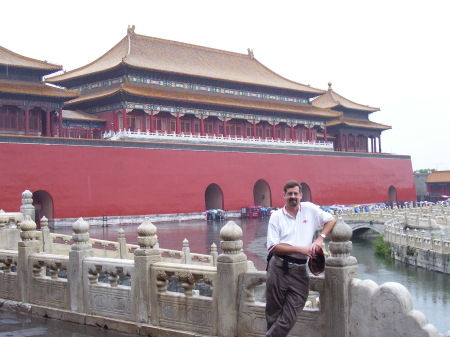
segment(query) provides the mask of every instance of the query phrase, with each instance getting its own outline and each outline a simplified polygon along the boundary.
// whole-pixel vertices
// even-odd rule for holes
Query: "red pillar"
[[[382,152],[381,147],[381,136],[378,137],[378,141],[379,153],[381,153]]]
[[[205,135],[204,126],[204,115],[200,115],[200,136],[204,136]]]
[[[253,131],[254,139],[256,139],[257,135],[256,120],[254,120],[253,123]]]
[[[327,129],[328,128],[324,127],[324,142],[327,142],[328,140]]]
[[[28,136],[29,134],[29,106],[27,106],[29,105],[25,106],[25,135]]]
[[[112,129],[114,132],[118,132],[119,130],[119,118],[118,113],[117,111],[113,111],[113,118]]]
[[[180,117],[178,112],[176,115],[176,134],[180,134],[181,132]]]
[[[348,152],[348,144],[349,146],[348,139],[348,132],[345,136],[345,151]]]
[[[122,108],[123,123],[123,127],[124,131],[126,131],[128,127],[127,122],[127,112],[125,107]]]
[[[224,117],[223,122],[223,137],[227,137],[226,124],[226,117]]]
[[[58,111],[58,115],[59,129],[59,137],[64,137],[62,123],[62,109],[61,107]]]
[[[309,125],[308,127],[308,142],[311,142],[312,140],[312,129]]]
[[[276,140],[277,139],[276,132],[276,126],[275,122],[273,122],[272,127],[272,136],[273,140]]]
[[[294,141],[295,139],[295,137],[294,124],[291,124],[290,129],[291,136],[291,140]]]
[[[142,117],[142,126],[141,131],[145,133],[147,131],[147,127],[146,122],[147,115],[144,111],[144,113]]]
[[[150,133],[155,133],[154,117],[154,110],[151,110],[150,121]]]
[[[46,111],[46,131],[45,136],[50,137],[51,137],[51,133],[50,124],[51,126],[50,119],[50,108],[47,108]]]
[[[51,123],[50,126],[50,134],[52,138],[55,134],[55,121],[54,114],[52,113],[50,113],[50,120],[51,118],[50,123]]]

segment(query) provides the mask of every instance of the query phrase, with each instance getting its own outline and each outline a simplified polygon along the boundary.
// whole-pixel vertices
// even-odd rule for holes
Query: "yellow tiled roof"
[[[49,97],[58,98],[65,98],[69,99],[77,97],[79,94],[76,92],[48,85],[42,82],[26,82],[12,81],[0,80],[0,93],[28,95]]]
[[[426,183],[450,183],[450,171],[432,171],[426,181]]]
[[[102,122],[106,120],[100,119],[98,117],[98,116],[85,113],[81,111],[69,110],[62,110],[62,113],[63,119],[80,120],[93,121]]]
[[[363,111],[370,113],[381,110],[380,109],[356,103],[347,99],[333,91],[329,83],[329,88],[327,92],[311,101],[311,104],[318,107],[332,109],[341,106],[348,109]]]
[[[42,61],[26,57],[13,52],[5,48],[0,46],[0,65],[11,66],[15,67],[36,69],[43,70],[47,70],[49,74],[57,71],[62,70],[62,66],[49,63],[46,61]]]
[[[47,79],[51,83],[61,84],[74,79],[116,68],[123,65],[149,70],[153,70],[177,74],[193,76],[271,87],[287,89],[320,95],[325,91],[289,80],[277,74],[266,67],[254,58],[251,51],[247,54],[241,54],[183,43],[135,34],[133,29],[128,28],[128,33],[120,42],[98,59],[85,66]]]
[[[209,104],[217,106],[243,108],[255,110],[264,110],[270,112],[276,111],[281,112],[328,118],[335,118],[341,116],[341,112],[287,102],[271,102],[267,100],[243,97],[239,97],[213,93],[206,94],[199,92],[173,88],[159,88],[152,86],[131,82],[127,82],[119,86],[111,87],[103,91],[93,92],[65,103],[66,106],[75,106],[78,104],[103,98],[110,97],[120,92],[142,97],[175,101],[181,102]]]
[[[340,118],[329,121],[326,126],[329,127],[342,124],[354,127],[382,130],[387,130],[393,128],[390,126],[381,124],[368,120],[367,120],[348,118],[342,116]]]

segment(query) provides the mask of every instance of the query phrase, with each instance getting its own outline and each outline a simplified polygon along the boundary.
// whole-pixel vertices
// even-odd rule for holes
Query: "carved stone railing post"
[[[125,232],[121,227],[118,231],[118,238],[119,250],[120,258],[122,259],[126,259],[128,254],[127,247],[127,245],[125,236]]]
[[[329,245],[329,249],[331,256],[326,259],[325,280],[325,291],[323,295],[321,293],[321,307],[324,311],[324,319],[325,331],[324,336],[332,336],[349,337],[349,284],[352,278],[358,277],[357,261],[355,257],[351,256],[352,242],[349,241],[352,235],[352,229],[340,218],[339,218],[330,235],[331,241]]]
[[[48,226],[48,219],[44,216],[43,216],[40,221],[41,226],[42,240],[42,251],[46,253],[51,253],[51,247],[50,230]]]
[[[86,289],[86,294],[83,285],[83,260],[87,257],[93,257],[92,245],[88,243],[89,239],[89,224],[80,217],[72,226],[73,231],[72,238],[74,242],[69,253],[68,281],[68,285],[70,292],[70,306],[72,311],[79,312],[84,312],[86,305],[85,301],[88,301],[87,286]]]
[[[421,244],[420,248],[423,249],[424,249],[425,235],[426,234],[425,230],[422,230],[421,233]]]
[[[183,256],[184,256],[183,259],[185,264],[190,264],[191,262],[191,257],[190,252],[189,241],[185,238],[183,241],[183,248],[182,246]]]
[[[218,256],[217,261],[217,286],[215,287],[219,304],[218,309],[218,336],[228,337],[233,336],[237,336],[238,330],[237,323],[238,279],[240,274],[247,272],[248,266],[247,256],[242,252],[243,244],[241,239],[242,235],[242,230],[235,222],[230,221],[221,229],[220,234],[222,240],[220,245],[223,253]]]
[[[213,261],[213,266],[217,267],[217,260],[218,256],[217,245],[214,243],[212,243],[211,246],[211,254]]]
[[[133,299],[133,308],[134,312],[132,314],[136,322],[145,323],[149,323],[149,318],[153,318],[152,310],[157,310],[157,275],[151,275],[151,264],[161,261],[161,255],[160,251],[157,247],[157,230],[148,217],[146,217],[141,225],[137,229],[138,237],[137,242],[139,246],[134,253],[134,259],[135,263],[134,272],[132,279]]]
[[[24,221],[20,223],[20,237],[22,241],[18,242],[17,278],[19,283],[19,294],[21,302],[29,302],[29,292],[32,275],[32,270],[29,269],[29,264],[28,262],[30,254],[37,253],[40,251],[40,243],[36,239],[36,224],[29,215],[25,215]]]
[[[20,207],[20,212],[25,215],[24,216],[24,220],[27,214],[28,215],[30,216],[31,220],[35,221],[35,208],[32,203],[33,203],[33,195],[31,191],[27,190],[25,190],[22,194],[22,204]]]

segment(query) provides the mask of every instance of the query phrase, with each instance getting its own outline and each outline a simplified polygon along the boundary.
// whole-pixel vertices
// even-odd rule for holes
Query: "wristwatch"
[[[326,235],[322,233],[320,235],[324,240],[326,237]]]

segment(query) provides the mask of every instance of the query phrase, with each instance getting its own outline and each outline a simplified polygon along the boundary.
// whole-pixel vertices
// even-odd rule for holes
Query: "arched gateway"
[[[53,214],[53,199],[47,191],[39,190],[33,193],[33,205],[35,208],[35,220],[37,225],[40,225],[40,220],[44,215],[49,221],[50,224],[54,217]]]
[[[205,195],[205,208],[206,210],[211,209],[223,209],[224,204],[223,201],[223,193],[221,189],[217,184],[213,183],[206,188]]]
[[[254,201],[254,205],[259,205],[265,207],[270,207],[271,205],[271,195],[270,188],[268,184],[265,180],[261,179],[255,183],[253,190]]]
[[[390,205],[391,206],[392,206],[397,203],[397,192],[395,187],[394,186],[390,186],[388,192],[388,201]]]
[[[311,202],[312,200],[311,191],[309,187],[305,182],[301,183],[302,189],[302,201],[306,202],[307,201]]]

